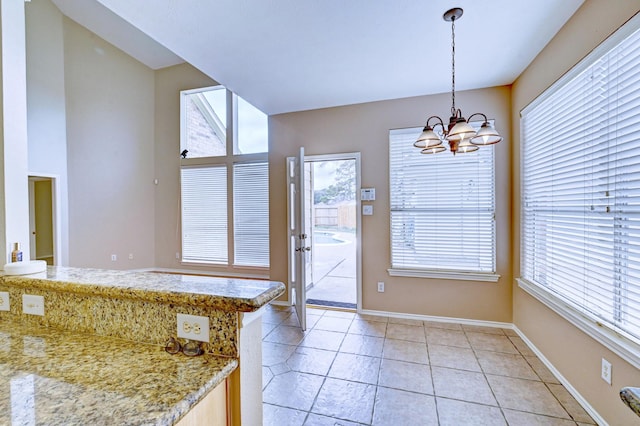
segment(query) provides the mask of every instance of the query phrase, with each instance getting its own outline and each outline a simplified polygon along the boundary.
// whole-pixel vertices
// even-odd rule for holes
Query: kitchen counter
[[[173,425],[210,391],[224,381],[238,365],[237,359],[208,355],[189,357],[182,354],[171,355],[165,352],[162,346],[137,343],[114,338],[87,335],[47,328],[41,328],[16,322],[2,321],[0,325],[0,425],[22,424],[49,425]]]
[[[154,302],[160,302],[193,305],[229,311],[251,312],[256,310],[284,292],[284,284],[265,280],[241,279],[206,276],[96,269],[61,267],[48,267],[46,272],[41,275],[3,276],[2,280],[8,284],[20,282],[22,287],[30,286],[44,290],[63,291],[94,296],[101,296],[109,298],[128,298]]]

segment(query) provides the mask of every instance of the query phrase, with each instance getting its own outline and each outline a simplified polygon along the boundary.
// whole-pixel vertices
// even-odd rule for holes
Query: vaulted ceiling
[[[152,68],[156,69],[186,61],[229,88],[268,114],[287,112],[446,92],[451,89],[451,23],[443,21],[442,14],[452,7],[462,7],[465,13],[456,24],[456,90],[463,90],[511,84],[585,0],[421,0],[53,0],[63,13]]]

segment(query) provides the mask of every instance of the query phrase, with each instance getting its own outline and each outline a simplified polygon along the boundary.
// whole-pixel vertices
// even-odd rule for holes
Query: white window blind
[[[495,271],[494,164],[494,146],[482,147],[474,153],[454,155],[448,152],[435,155],[423,155],[413,145],[423,128],[390,130],[391,254],[391,263],[393,269],[413,269],[446,271],[491,273]]]
[[[640,344],[640,31],[631,32],[628,27],[607,41],[532,104],[523,111],[521,123],[522,137],[522,232],[521,238],[522,278],[600,324],[605,323],[612,329]]]
[[[237,164],[233,166],[234,198],[234,231],[235,263],[248,266],[256,266],[269,267],[269,211],[268,196],[269,184],[267,163],[250,163],[248,164]]]
[[[182,210],[182,252],[184,261],[208,263],[226,263],[228,259],[227,230],[227,166],[190,167],[181,169]]]

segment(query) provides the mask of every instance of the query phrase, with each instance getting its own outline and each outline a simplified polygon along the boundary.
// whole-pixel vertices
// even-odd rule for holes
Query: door
[[[306,330],[306,297],[307,259],[310,249],[307,243],[308,236],[305,231],[305,215],[306,211],[305,188],[305,173],[304,148],[301,146],[298,157],[287,157],[288,211],[288,246],[289,282],[291,290],[295,295],[295,308],[302,331]]]

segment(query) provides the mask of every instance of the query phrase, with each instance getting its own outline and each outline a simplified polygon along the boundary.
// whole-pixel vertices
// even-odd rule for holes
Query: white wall
[[[67,136],[67,154],[69,205],[69,262],[71,266],[123,269],[154,267],[154,72],[150,69],[81,26],[65,17],[63,21]],[[117,261],[111,261],[111,254],[117,254]]]
[[[48,0],[33,0],[25,5],[26,14],[27,76],[28,157],[29,175],[56,176],[58,188],[56,203],[59,207],[60,241],[60,253],[58,253],[58,265],[67,265],[69,254],[69,231],[67,185],[67,147],[64,73],[63,14]]]

